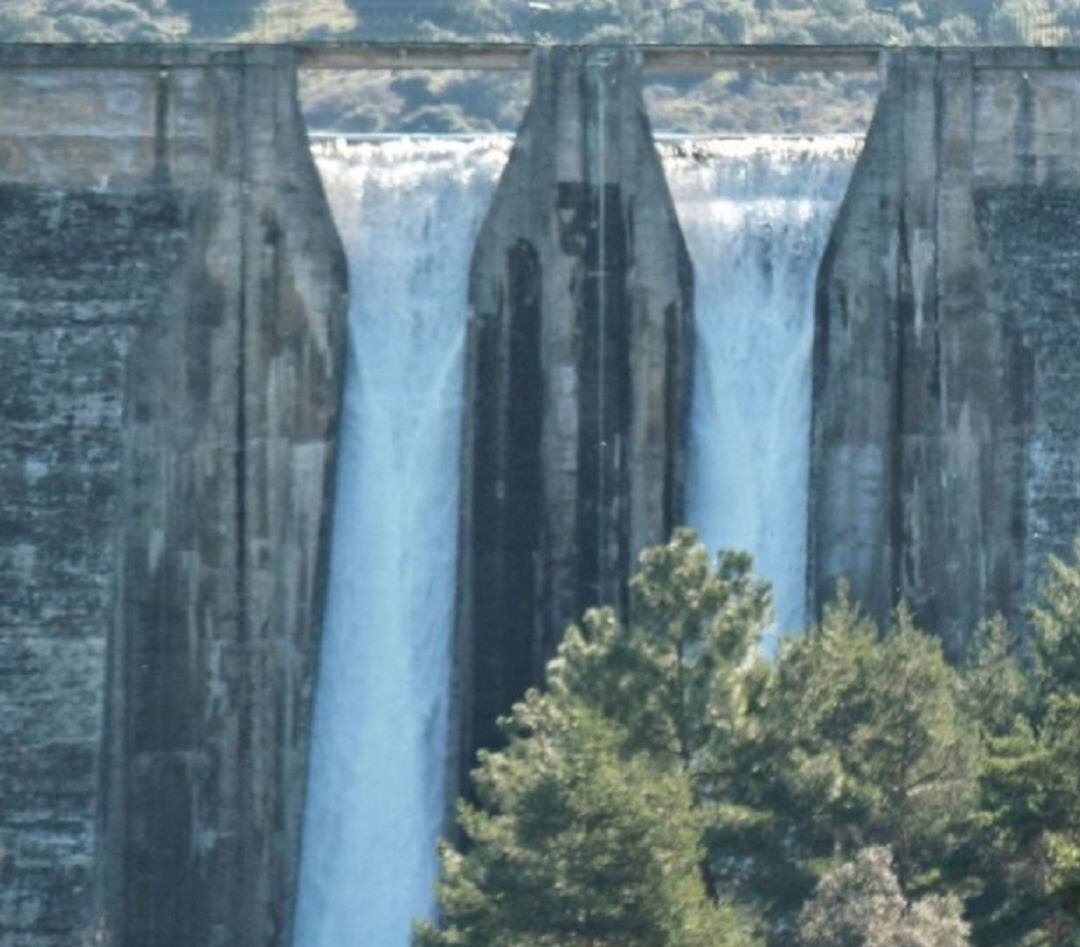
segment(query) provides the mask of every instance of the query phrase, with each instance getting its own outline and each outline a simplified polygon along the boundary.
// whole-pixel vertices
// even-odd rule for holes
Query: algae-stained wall
[[[556,48],[535,53],[532,98],[477,243],[470,276],[470,311],[459,615],[466,698],[465,764],[475,748],[496,742],[495,719],[540,678],[566,626],[594,604],[626,605],[628,577],[642,548],[664,540],[681,517],[691,338],[692,270],[642,101],[640,58],[634,50]]]
[[[297,111],[294,62],[289,52],[119,51],[43,48],[0,52],[0,433],[0,942],[29,947],[74,947],[106,932],[118,946],[287,944],[296,862],[335,421],[340,383],[345,269]]]
[[[850,579],[855,596],[881,618],[903,597],[955,654],[981,616],[1000,610],[1014,619],[1036,592],[1047,554],[1065,552],[1080,526],[1080,322],[1080,243],[1074,223],[1080,210],[1080,58],[1073,50],[912,50],[889,53],[887,84],[819,276],[815,357],[810,592],[820,606],[842,576]]]

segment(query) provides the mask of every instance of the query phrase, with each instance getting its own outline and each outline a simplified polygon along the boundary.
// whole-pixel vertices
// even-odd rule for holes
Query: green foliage
[[[896,625],[884,640],[843,596],[825,615],[821,626],[803,639],[791,642],[779,660],[765,719],[773,728],[770,738],[782,749],[781,783],[787,783],[793,803],[803,806],[809,802],[835,846],[890,841],[903,875],[909,875],[927,862],[947,839],[949,831],[973,796],[974,774],[970,736],[956,710],[957,679],[945,660],[939,641],[917,631],[905,610],[898,613]]]
[[[971,901],[977,943],[987,944],[1074,945],[1080,942],[1080,647],[1080,566],[1052,557],[1040,603],[1030,611],[1032,627],[1028,661],[1021,662],[1000,621],[985,626],[975,645],[975,655],[964,675],[972,697],[970,709],[979,726],[981,738],[981,810],[972,827],[969,849],[983,888]]]
[[[859,852],[853,861],[840,866],[823,877],[812,899],[803,907],[799,922],[799,943],[805,947],[967,947],[969,928],[962,918],[962,906],[956,897],[929,896],[913,903],[906,899],[891,865],[892,857],[887,848],[873,847]]]
[[[459,0],[311,0],[303,3],[279,0],[0,0],[0,41],[171,41],[190,39],[265,41],[302,40],[513,41],[620,44],[631,43],[747,43],[937,45],[1007,43],[1070,45],[1080,42],[1080,4],[1075,0],[747,0]],[[865,130],[877,91],[873,79],[783,75],[654,78],[649,99],[655,127],[693,133],[855,131]],[[468,82],[448,82],[439,74],[428,74],[406,94],[393,92],[394,77],[341,74],[308,81],[318,91],[311,110],[313,128],[346,132],[385,131],[435,132],[513,129],[522,111],[524,94],[515,79],[488,73]]]
[[[1037,753],[1042,766],[1037,792],[1032,794],[1039,804],[1033,815],[1042,832],[1040,849],[1045,860],[1045,889],[1054,907],[1051,923],[1061,944],[1080,944],[1080,538],[1074,544],[1074,560],[1070,564],[1053,557],[1040,606],[1031,612],[1035,633],[1035,690],[1039,701],[1033,722],[1037,732]]]
[[[168,42],[182,38],[188,30],[188,21],[173,11],[165,0],[0,0],[0,41],[45,42]]]
[[[480,807],[463,809],[466,853],[445,852],[442,902],[450,925],[441,933],[426,928],[421,945],[494,943],[500,931],[514,931],[512,943],[573,943],[566,918],[604,917],[603,930],[588,937],[629,938],[606,902],[613,897],[640,919],[644,897],[663,907],[711,892],[768,918],[771,942],[792,943],[801,910],[821,878],[875,845],[895,851],[897,911],[911,937],[872,944],[961,944],[967,937],[953,900],[944,899],[949,857],[979,818],[979,720],[987,716],[987,737],[1012,732],[1005,713],[982,698],[977,682],[1012,667],[1015,708],[1024,706],[1020,669],[1013,665],[1003,625],[990,623],[965,679],[946,663],[939,642],[919,631],[902,608],[884,636],[843,594],[809,635],[786,643],[771,665],[758,656],[758,641],[771,616],[768,588],[752,576],[748,557],[724,552],[711,566],[707,552],[691,531],[679,530],[668,544],[645,551],[632,584],[632,621],[621,623],[610,609],[593,609],[569,632],[549,669],[547,694],[531,693],[505,724],[510,746],[485,756],[476,777]],[[648,815],[634,806],[637,798],[660,817],[683,891],[624,892],[624,881],[606,876],[615,860],[628,864],[647,856],[642,850],[613,855],[630,823],[647,835]],[[749,943],[744,923],[724,912],[702,922],[740,943]],[[1059,846],[1062,886],[1073,883],[1068,836]],[[564,876],[557,871],[596,860],[600,874]],[[690,933],[667,931],[671,943],[693,942]],[[602,784],[596,796],[585,789],[585,773]],[[588,835],[592,827],[605,826],[603,842]],[[684,917],[700,917],[700,910],[681,908]],[[920,923],[937,934],[913,934]]]
[[[887,845],[894,851],[902,883],[917,888],[937,888],[942,865],[976,803],[975,733],[960,710],[958,675],[946,662],[939,642],[917,630],[903,609],[885,636],[843,594],[825,613],[820,625],[803,638],[787,641],[756,698],[747,708],[729,799],[735,819],[718,818],[710,834],[721,879],[735,884],[776,921],[779,942],[820,875],[867,846]]]
[[[967,944],[1078,947],[1080,937],[1080,566],[1055,559],[1025,647],[1000,617],[982,623],[960,668],[948,665],[938,640],[921,632],[903,607],[884,633],[859,611],[843,591],[807,636],[786,641],[772,663],[758,655],[759,636],[770,620],[769,589],[753,577],[747,556],[723,552],[713,563],[693,532],[680,529],[668,544],[645,551],[632,584],[632,620],[622,623],[611,609],[593,609],[569,632],[548,671],[547,693],[531,692],[504,723],[509,746],[484,756],[476,774],[477,806],[462,807],[465,851],[445,850],[441,898],[448,925],[418,931],[418,947],[631,944],[752,944],[756,924],[771,944],[810,947],[963,947]]]
[[[1030,612],[1035,634],[1035,648],[1036,668],[1041,692],[1044,696],[1061,691],[1080,691],[1080,566],[1080,537],[1074,544],[1074,562],[1070,564],[1057,557],[1051,557],[1049,575],[1042,589],[1042,602]]]
[[[366,37],[387,39],[454,38],[579,43],[746,43],[838,43],[849,42],[911,44],[966,42],[1033,42],[1060,43],[1074,40],[1074,6],[1065,0],[908,0],[894,3],[877,0],[786,0],[782,2],[743,0],[588,0],[523,3],[518,0],[474,0],[465,3],[413,2],[390,5],[380,0],[352,0]]]
[[[242,41],[278,42],[299,39],[332,39],[351,34],[359,27],[358,17],[345,0],[307,0],[303,3],[298,3],[293,0],[261,0],[250,13],[249,28],[234,37]]]
[[[1047,758],[1048,806],[1045,837],[1048,869],[1047,887],[1075,941],[1080,941],[1080,693],[1054,695],[1050,700],[1049,713],[1041,735]]]
[[[768,588],[750,577],[747,556],[721,556],[716,570],[710,570],[707,553],[691,531],[679,530],[670,544],[645,551],[632,585],[634,621],[623,626],[609,608],[589,611],[582,628],[571,628],[548,670],[547,693],[530,692],[502,725],[510,741],[504,750],[483,754],[474,778],[479,807],[462,806],[461,825],[469,844],[465,854],[444,850],[440,899],[448,922],[444,931],[421,928],[418,945],[658,945],[752,945],[756,940],[741,913],[710,899],[703,838],[707,822],[704,775],[717,733],[731,726],[756,639],[769,616]]]
[[[1019,659],[1019,638],[1000,615],[980,624],[970,642],[961,675],[961,701],[965,714],[979,729],[984,740],[1010,735],[1032,712],[1032,692],[1030,675]]]
[[[608,718],[621,720],[633,746],[670,765],[681,766],[699,782],[715,775],[714,758],[735,727],[741,687],[753,658],[760,634],[770,620],[770,595],[767,585],[751,577],[749,556],[722,552],[712,570],[707,551],[691,530],[677,530],[671,542],[642,552],[639,570],[631,582],[633,621],[624,627],[609,608],[588,612],[583,629],[569,628],[558,658],[549,666],[548,685],[553,693],[579,696]]]
[[[1043,768],[1045,761],[1031,724],[1035,692],[1029,669],[1021,662],[1016,634],[999,617],[983,623],[973,637],[962,673],[962,706],[978,732],[980,800],[949,866],[954,881],[964,880],[967,888],[976,944],[1021,943],[1044,923],[1048,908],[1040,869],[1028,856],[1039,848]]]
[[[717,906],[708,900],[700,875],[702,815],[692,804],[689,782],[682,770],[659,767],[646,753],[626,754],[626,739],[618,725],[577,701],[530,693],[504,724],[511,741],[505,750],[484,755],[474,778],[481,807],[461,806],[459,822],[470,844],[465,854],[444,849],[440,898],[446,922],[443,930],[421,924],[413,942],[420,947],[575,947],[745,947],[754,941],[735,911]]]

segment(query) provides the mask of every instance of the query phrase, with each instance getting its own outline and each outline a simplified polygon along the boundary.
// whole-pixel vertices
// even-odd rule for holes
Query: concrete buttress
[[[230,50],[201,62],[119,69],[79,67],[78,52],[53,51],[0,70],[0,407],[6,420],[0,439],[0,582],[21,591],[0,601],[0,675],[4,675],[0,768],[6,780],[0,826],[4,871],[0,939],[29,947],[69,947],[106,934],[117,947],[285,947],[289,942],[330,506],[329,490],[344,344],[345,263],[311,158],[296,98],[295,59],[289,50]]]
[[[638,55],[630,50],[556,48],[535,53],[531,102],[478,240],[471,271],[460,596],[459,695],[469,695],[464,707],[465,763],[474,748],[495,741],[494,719],[539,678],[566,625],[595,604],[627,609],[626,581],[643,546],[663,540],[682,513],[684,430],[690,371],[692,270],[642,103]]]
[[[814,374],[809,589],[818,609],[846,576],[857,599],[882,621],[899,600],[906,600],[924,626],[942,635],[948,651],[958,655],[980,618],[999,611],[1016,620],[1035,595],[1049,553],[1065,553],[1080,525],[1080,417],[1072,401],[1080,383],[1080,334],[1074,319],[1080,297],[1080,233],[1073,223],[1080,213],[1080,116],[1074,105],[1080,86],[1076,57],[1060,50],[909,50],[889,52],[886,86],[819,273]]]

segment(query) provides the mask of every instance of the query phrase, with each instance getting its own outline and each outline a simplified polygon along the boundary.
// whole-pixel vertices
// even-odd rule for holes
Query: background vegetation
[[[547,673],[546,691],[531,691],[503,723],[507,746],[482,755],[475,777],[476,800],[460,805],[463,847],[444,849],[441,897],[446,926],[418,928],[417,947],[752,947],[757,944],[791,947],[1076,947],[1080,944],[1080,567],[1054,559],[1041,604],[1031,611],[1023,647],[1001,619],[987,621],[975,634],[965,663],[949,665],[936,638],[919,630],[902,607],[887,630],[876,628],[842,592],[816,628],[784,644],[774,661],[759,656],[759,637],[770,621],[769,589],[752,577],[746,556],[722,553],[714,566],[693,533],[680,530],[669,544],[645,551],[633,584],[633,622],[621,624],[610,609],[593,610],[568,635]]]
[[[1026,43],[1060,44],[1074,42],[1080,29],[1080,3],[1074,0],[823,0],[814,4],[803,0],[356,0],[62,0],[2,0],[0,22],[6,40],[209,39],[230,39],[243,32],[267,38],[355,38],[393,40],[480,40],[579,43],[878,43],[887,44]]]

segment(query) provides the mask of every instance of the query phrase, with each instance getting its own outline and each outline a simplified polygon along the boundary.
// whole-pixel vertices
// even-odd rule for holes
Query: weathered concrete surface
[[[459,679],[472,707],[465,709],[465,750],[492,742],[494,718],[539,677],[565,626],[594,603],[625,605],[626,581],[640,548],[663,539],[681,514],[685,417],[690,363],[691,267],[642,104],[638,62],[635,53],[555,49],[536,54],[533,97],[477,245],[472,268],[461,574]]]
[[[0,859],[0,943],[30,947],[79,943],[84,930],[101,918],[98,888],[100,791],[107,655],[116,615],[115,576],[122,555],[117,530],[122,509],[124,386],[127,356],[140,325],[160,311],[173,270],[184,256],[183,206],[172,191],[148,192],[139,196],[0,185],[0,562]]]
[[[536,45],[527,43],[491,42],[401,42],[359,41],[331,42],[321,41],[290,44],[302,69],[407,69],[428,70],[451,69],[520,70],[529,68]],[[877,71],[885,46],[714,45],[670,46],[649,44],[638,49],[643,71],[668,75],[680,73],[712,74],[718,71],[754,68],[787,71],[853,72]],[[170,67],[206,65],[244,48],[241,44],[201,42],[185,44],[132,43],[87,45],[60,44],[8,46],[4,61],[17,64],[106,68],[166,65]],[[1058,62],[1076,65],[1080,58],[1073,50],[1057,50]]]
[[[75,947],[105,929],[118,947],[286,945],[297,860],[310,694],[314,675],[333,438],[340,385],[345,269],[296,107],[294,66],[288,52],[231,52],[199,66],[108,71],[0,64],[0,473],[0,845],[0,945]]]
[[[1065,551],[1080,525],[1080,414],[1073,403],[1080,376],[1080,329],[1074,320],[1080,293],[1080,238],[1071,224],[1080,210],[1080,116],[1075,109],[1080,70],[1060,70],[1056,51],[912,51],[891,53],[886,87],[819,276],[814,394],[810,591],[819,607],[842,575],[849,578],[856,596],[881,618],[903,597],[956,653],[980,617],[997,609],[1015,618],[1035,593],[1048,553]]]

